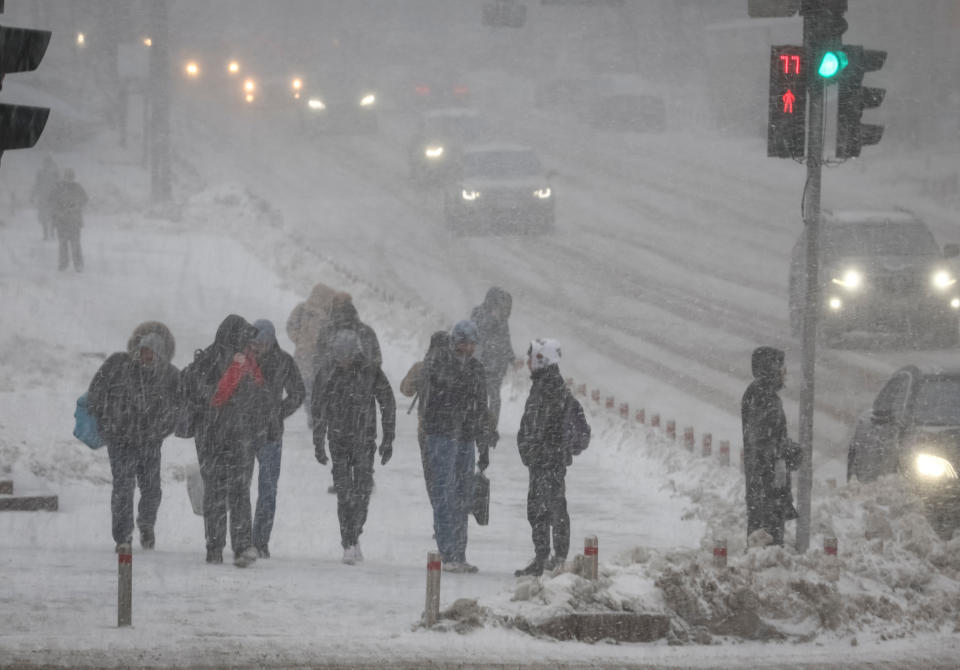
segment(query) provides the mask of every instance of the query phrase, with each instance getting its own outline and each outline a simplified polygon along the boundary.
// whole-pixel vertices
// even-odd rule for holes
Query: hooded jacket
[[[342,330],[349,330],[357,335],[363,355],[368,364],[375,367],[381,367],[382,357],[377,335],[372,328],[360,320],[356,308],[348,298],[347,300],[335,300],[331,308],[329,321],[321,330],[316,340],[312,368],[314,376],[314,384],[321,384],[314,387],[314,392],[320,392],[336,365],[332,350],[337,333]]]
[[[170,363],[169,354],[173,347],[173,338],[166,326],[156,321],[156,328],[149,330],[138,327],[141,336],[130,340],[127,351],[112,354],[97,371],[88,389],[88,409],[97,420],[98,428],[106,443],[117,446],[132,443],[158,444],[173,432],[176,415],[178,395],[178,369]],[[164,333],[169,339],[170,347],[154,345],[154,361],[148,364],[140,360],[140,342],[150,333],[157,333],[161,337],[149,339],[164,341]]]
[[[421,372],[421,397],[420,402],[422,427],[425,434],[445,437],[464,442],[476,441],[478,448],[484,449],[496,443],[488,428],[487,394],[484,371],[481,363],[473,356],[467,357],[456,353],[451,344],[443,350],[435,352],[435,356],[427,359]]]
[[[268,389],[268,398],[271,404],[271,409],[267,417],[267,431],[266,435],[268,444],[277,443],[282,439],[284,428],[284,420],[296,411],[305,399],[305,387],[301,374],[293,357],[284,351],[275,340],[268,350],[260,357],[258,361]]]
[[[312,381],[312,360],[319,333],[329,322],[331,308],[335,300],[349,299],[348,295],[319,282],[314,286],[308,299],[298,304],[291,313],[286,324],[287,335],[294,344],[294,357],[305,378],[309,377]]]
[[[479,344],[476,356],[482,365],[488,380],[501,381],[515,358],[510,336],[508,321],[512,308],[512,296],[500,287],[490,287],[482,304],[472,309],[471,320],[477,325],[479,332]]]
[[[570,454],[565,453],[562,444],[562,436],[564,413],[569,392],[557,364],[552,364],[533,371],[531,375],[532,385],[525,406],[517,436],[517,443],[522,462],[527,467],[541,469],[558,469],[570,464]]]
[[[754,379],[743,395],[741,407],[744,456],[748,506],[759,509],[768,504],[792,504],[789,471],[799,467],[800,455],[798,447],[788,436],[786,420],[781,400],[778,394],[783,385],[781,370],[784,360],[784,351],[770,347],[758,347],[752,354],[752,371]],[[787,473],[785,486],[777,487],[774,480],[776,459],[786,460]]]
[[[313,438],[316,448],[321,446],[328,435],[332,453],[340,445],[355,446],[375,443],[377,435],[376,420],[376,404],[380,405],[382,438],[385,443],[392,444],[395,438],[396,406],[393,390],[379,365],[373,365],[361,354],[343,364],[336,366],[323,387],[323,392],[314,393],[311,400],[311,410],[313,418]],[[316,381],[314,388],[319,388]]]

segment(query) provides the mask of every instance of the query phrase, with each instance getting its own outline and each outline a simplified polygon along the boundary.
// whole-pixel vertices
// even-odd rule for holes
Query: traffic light
[[[768,126],[768,156],[784,158],[802,158],[805,154],[805,144],[807,77],[804,51],[803,47],[786,45],[771,47]]]
[[[51,31],[4,27],[0,26],[0,88],[5,74],[35,70],[44,56],[51,37]],[[0,156],[3,151],[33,147],[38,140],[45,126],[49,113],[49,108],[16,105],[0,104]]]
[[[836,156],[841,159],[859,157],[862,146],[876,144],[882,139],[883,125],[865,124],[860,121],[864,110],[879,107],[885,97],[885,89],[862,86],[865,73],[880,70],[883,66],[887,55],[885,51],[865,49],[861,46],[848,45],[844,47],[850,64],[840,75],[838,83],[838,116],[836,150]]]

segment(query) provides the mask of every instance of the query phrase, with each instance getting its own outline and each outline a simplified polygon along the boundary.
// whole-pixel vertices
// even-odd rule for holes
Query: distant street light
[[[193,78],[197,78],[200,73],[200,69],[198,64],[194,61],[191,61],[186,64],[185,68],[185,72],[188,77]]]

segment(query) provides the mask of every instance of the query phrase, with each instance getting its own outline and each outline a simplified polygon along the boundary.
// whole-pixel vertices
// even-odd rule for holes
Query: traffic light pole
[[[825,84],[811,73],[807,93],[809,103],[806,158],[807,178],[804,190],[802,213],[806,232],[806,284],[802,340],[802,378],[799,419],[799,440],[803,455],[803,460],[798,474],[797,493],[798,514],[796,536],[796,551],[803,553],[808,549],[810,542],[812,485],[813,477],[813,447],[815,356],[820,298],[819,291],[819,242],[820,212],[825,90]],[[804,48],[807,55],[806,63],[815,63],[814,50],[816,17],[808,15],[804,17]]]

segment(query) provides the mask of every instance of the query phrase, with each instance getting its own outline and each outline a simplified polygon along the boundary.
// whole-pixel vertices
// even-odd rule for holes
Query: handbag
[[[489,521],[490,491],[490,480],[481,472],[477,472],[474,476],[473,496],[472,513],[478,525],[484,526],[488,525]]]
[[[199,466],[191,464],[185,467],[185,477],[187,486],[187,490],[193,512],[197,515],[203,516],[203,508],[204,486]]]
[[[75,414],[75,426],[73,431],[73,435],[85,444],[92,449],[100,449],[104,444],[103,440],[99,432],[96,419],[89,413],[87,393],[83,393],[77,400]]]

